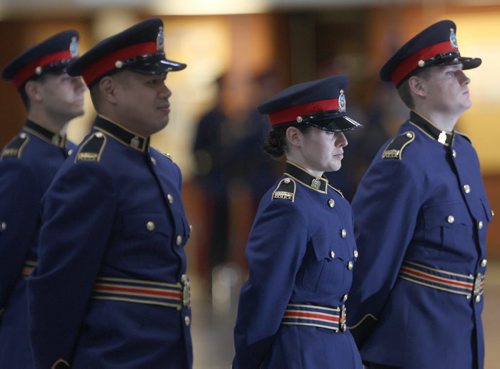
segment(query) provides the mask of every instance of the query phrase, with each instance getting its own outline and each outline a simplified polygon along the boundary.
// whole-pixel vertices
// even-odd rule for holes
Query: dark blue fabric
[[[186,269],[184,246],[191,231],[184,213],[181,196],[182,177],[179,168],[170,159],[151,148],[142,151],[127,145],[116,138],[94,129],[80,147],[93,137],[105,137],[99,161],[75,160],[79,152],[72,155],[61,169],[43,200],[44,225],[41,232],[39,264],[29,283],[29,299],[32,324],[32,342],[36,369],[47,369],[60,358],[69,362],[73,369],[99,368],[104,369],[119,368],[188,369],[192,367],[191,328],[184,323],[192,315],[189,308],[178,309],[129,302],[91,299],[92,290],[98,276],[134,279],[170,283],[179,282]],[[148,222],[154,222],[154,230],[147,226]]]
[[[4,313],[0,317],[0,368],[32,369],[31,352],[29,345],[28,318],[26,295],[26,280],[21,276],[21,271],[26,260],[36,261],[38,236],[41,221],[40,212],[40,199],[48,187],[56,172],[67,157],[66,148],[56,146],[44,137],[37,135],[34,131],[24,128],[10,143],[20,139],[24,142],[19,155],[13,156],[4,155],[0,162],[0,223],[5,223],[5,229],[0,230],[0,309],[5,308]],[[8,143],[7,148],[12,145]]]
[[[410,131],[415,134],[415,140],[404,149],[401,159],[382,159],[383,148],[376,156],[361,182],[352,202],[360,257],[354,275],[353,287],[348,304],[349,326],[356,326],[370,315],[378,320],[368,333],[361,348],[362,360],[409,369],[453,368],[458,369],[484,369],[484,339],[480,316],[483,308],[483,299],[477,302],[472,298],[435,289],[399,279],[398,274],[404,258],[435,268],[465,275],[483,273],[487,270],[481,263],[486,256],[486,229],[492,216],[480,173],[477,155],[469,140],[456,132],[450,147],[445,146],[409,121],[401,126],[398,136]],[[470,186],[470,193],[463,191],[466,184]],[[448,220],[450,215],[454,217],[453,223]]]
[[[348,202],[329,186],[325,192],[318,191],[297,181],[294,201],[283,199],[273,199],[272,194],[280,182],[289,176],[285,174],[262,198],[249,238],[246,251],[250,274],[241,291],[235,330],[235,357],[233,363],[233,369],[362,369],[359,353],[349,332],[336,333],[328,329],[305,326],[282,326],[281,321],[288,304],[310,304],[328,307],[342,306],[344,296],[350,289],[353,271],[348,268],[349,263],[354,263],[356,247],[353,234],[351,210]],[[329,199],[335,200],[335,207],[329,207]],[[342,229],[346,229],[347,237],[342,239]]]

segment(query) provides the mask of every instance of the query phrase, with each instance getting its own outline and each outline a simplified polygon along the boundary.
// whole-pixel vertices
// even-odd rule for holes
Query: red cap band
[[[419,50],[408,58],[399,64],[394,70],[391,75],[391,79],[394,85],[398,86],[400,82],[414,70],[419,68],[418,63],[421,60],[425,61],[435,56],[443,53],[452,52],[458,52],[458,48],[454,48],[449,40],[448,40],[430,46]]]
[[[122,61],[142,55],[158,54],[156,42],[146,42],[127,47],[109,54],[92,64],[81,73],[85,83],[89,86],[98,78],[116,68],[115,64],[118,59]]]
[[[72,58],[70,50],[65,50],[53,54],[45,55],[39,59],[35,60],[19,70],[12,78],[12,81],[17,88],[18,88],[31,77],[36,74],[37,67],[44,67],[51,64],[59,61],[68,60]]]
[[[289,108],[279,111],[268,114],[271,121],[272,126],[293,121],[295,121],[298,116],[306,115],[310,115],[326,111],[338,110],[338,99],[327,99],[293,106]]]

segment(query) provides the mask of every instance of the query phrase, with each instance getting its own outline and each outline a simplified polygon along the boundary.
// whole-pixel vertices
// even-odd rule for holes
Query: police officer
[[[400,97],[411,110],[409,119],[403,123],[395,137],[379,151],[361,182],[353,200],[353,206],[360,258],[354,275],[353,288],[349,301],[349,323],[360,347],[363,360],[372,368],[430,369],[441,368],[466,369],[484,369],[484,347],[481,314],[483,307],[483,286],[486,269],[486,230],[492,215],[480,174],[478,157],[469,139],[454,128],[461,114],[470,108],[469,79],[463,70],[480,66],[481,59],[461,57],[457,44],[455,23],[446,19],[430,26],[402,46],[379,71],[383,81],[391,81],[398,90]]]
[[[0,153],[0,258],[2,266],[0,268],[0,367],[22,369],[32,367],[29,343],[27,302],[26,297],[26,280],[36,263],[37,255],[37,240],[41,222],[40,213],[40,200],[58,169],[66,158],[68,148],[75,145],[68,142],[64,133],[66,126],[70,120],[83,114],[83,106],[85,86],[79,77],[70,77],[66,72],[67,64],[78,55],[78,32],[69,30],[57,34],[26,50],[5,67],[2,73],[3,78],[13,83],[20,95],[27,111],[27,120],[20,132],[12,139]]]
[[[347,141],[343,132],[361,126],[346,115],[345,91],[348,80],[342,76],[334,76],[289,87],[261,105],[258,111],[269,115],[272,126],[266,151],[276,158],[285,156],[287,160],[285,172],[261,200],[246,249],[246,254],[249,265],[249,277],[241,291],[234,337],[235,347],[234,369],[293,369],[297,368],[320,369],[361,369],[361,359],[351,335],[345,328],[346,311],[344,306],[351,285],[352,271],[357,254],[353,231],[350,205],[343,197],[340,191],[332,187],[323,175],[324,171],[335,171],[340,169]]]
[[[86,368],[108,368],[189,369],[193,365],[190,330],[189,283],[186,274],[186,259],[184,248],[190,233],[181,198],[181,172],[171,159],[150,147],[150,135],[166,127],[169,117],[171,91],[164,85],[168,72],[184,69],[186,65],[165,59],[162,20],[154,18],[142,22],[102,41],[69,66],[68,73],[75,76],[81,75],[91,92],[92,101],[98,113],[92,130],[59,171],[43,200],[43,216],[45,223],[40,235],[39,263],[29,284],[29,302],[31,313],[31,338],[36,369]]]

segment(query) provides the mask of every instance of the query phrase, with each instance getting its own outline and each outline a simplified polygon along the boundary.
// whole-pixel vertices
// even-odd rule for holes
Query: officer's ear
[[[423,78],[419,76],[411,76],[408,81],[408,87],[411,92],[416,95],[420,97],[425,97],[427,94],[427,89],[426,80]]]
[[[302,133],[297,127],[292,126],[287,128],[285,132],[285,136],[290,147],[294,146],[296,147],[300,147],[302,143],[303,134]]]
[[[102,78],[101,78],[98,83],[99,85],[99,89],[101,101],[107,101],[107,102],[112,104],[116,103],[116,96],[115,92],[116,88],[115,82],[112,76],[106,76]]]
[[[43,97],[41,89],[41,85],[40,82],[34,80],[31,80],[27,81],[24,87],[25,92],[31,102],[39,102],[43,101]]]

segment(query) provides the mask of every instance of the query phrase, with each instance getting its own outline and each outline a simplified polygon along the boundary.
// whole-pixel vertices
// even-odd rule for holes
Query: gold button
[[[451,224],[454,223],[455,219],[453,215],[449,215],[447,218],[447,222]]]
[[[22,132],[20,135],[21,140],[22,139],[25,139],[27,137],[26,133]]]
[[[407,132],[406,135],[408,138],[412,138],[413,136],[414,135],[410,132]]]
[[[185,325],[188,326],[190,325],[191,321],[190,317],[189,316],[185,316],[184,319]]]
[[[456,150],[453,149],[452,152],[453,159],[454,157],[455,159],[457,155]]]
[[[341,232],[341,236],[342,238],[346,238],[347,234],[347,230],[346,229],[342,229]]]
[[[156,159],[153,157],[151,157],[151,161],[153,165],[156,165]]]
[[[470,185],[467,184],[463,186],[464,191],[466,194],[470,193],[471,189]]]
[[[333,199],[329,199],[328,202],[329,207],[332,208],[335,206],[335,200]]]
[[[103,133],[99,132],[96,132],[95,135],[95,137],[100,138],[104,137],[103,136]]]
[[[358,258],[359,257],[359,253],[358,250],[354,250],[353,254],[354,258]]]
[[[290,178],[285,178],[284,181],[285,185],[286,184],[290,183]]]
[[[7,228],[7,224],[6,222],[2,222],[1,224],[0,222],[0,230],[3,231]]]
[[[483,268],[487,266],[487,259],[482,259],[481,263],[481,267],[483,267]]]
[[[478,303],[481,301],[481,295],[477,295],[475,298],[475,302]]]
[[[153,221],[149,221],[146,223],[146,227],[148,231],[153,231],[155,228],[155,223]]]
[[[167,194],[167,201],[171,204],[172,204],[174,200],[172,195],[171,194]]]
[[[495,215],[495,214],[494,210],[491,210],[491,216],[494,217]]]
[[[480,231],[483,227],[483,223],[484,222],[480,221],[478,223],[478,228]]]
[[[354,266],[354,263],[351,261],[349,261],[347,266],[348,270],[352,270]]]
[[[335,253],[332,249],[330,252],[330,256],[333,260],[335,256]]]
[[[181,245],[183,240],[183,237],[180,235],[179,234],[176,238],[176,243],[177,245]]]

